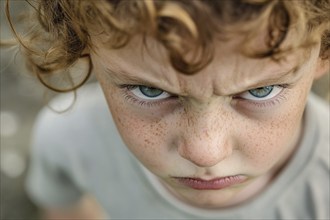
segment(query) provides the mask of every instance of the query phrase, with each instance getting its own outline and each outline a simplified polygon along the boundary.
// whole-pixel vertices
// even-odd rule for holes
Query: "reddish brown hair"
[[[93,49],[90,38],[93,34],[104,33],[109,37],[107,45],[112,49],[120,48],[126,45],[133,36],[138,35],[153,37],[167,49],[169,58],[173,67],[180,72],[187,74],[196,73],[206,66],[213,58],[213,42],[217,36],[224,40],[228,33],[243,33],[246,37],[244,48],[242,52],[249,56],[260,58],[270,57],[277,59],[287,52],[303,47],[308,47],[321,41],[321,51],[320,56],[324,59],[329,58],[330,33],[330,0],[234,0],[167,0],[144,0],[136,1],[114,0],[83,1],[73,0],[34,0],[29,2],[34,9],[35,24],[31,32],[22,39],[15,31],[27,59],[27,64],[39,77],[42,82],[42,76],[68,69],[80,59],[85,48]],[[265,41],[267,50],[248,52],[246,45],[260,33],[261,28],[265,28],[269,31]],[[285,49],[282,45],[289,32],[294,30],[301,37]],[[72,88],[63,90],[50,87],[58,91],[69,91],[81,85],[85,80]],[[194,53],[193,58],[189,59],[184,55],[188,52]],[[9,7],[6,13],[10,19]]]

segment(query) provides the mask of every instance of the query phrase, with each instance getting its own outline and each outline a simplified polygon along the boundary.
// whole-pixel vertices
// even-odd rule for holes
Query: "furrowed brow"
[[[252,89],[258,88],[271,85],[275,85],[281,83],[283,83],[289,79],[294,79],[298,77],[300,72],[300,70],[299,72],[300,67],[294,67],[288,71],[281,73],[275,74],[278,76],[276,77],[263,80],[262,80],[254,84],[248,86],[244,91],[246,91]]]
[[[157,88],[153,83],[148,81],[145,79],[134,76],[132,76],[126,72],[122,70],[116,70],[116,71],[109,69],[111,68],[106,68],[105,71],[110,77],[112,82],[118,85],[127,84],[134,84],[147,86],[151,87],[155,87]]]

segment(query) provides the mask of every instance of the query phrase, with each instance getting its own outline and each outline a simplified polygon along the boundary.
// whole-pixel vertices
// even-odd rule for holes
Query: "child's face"
[[[161,182],[176,196],[189,203],[199,206],[213,208],[233,204],[259,191],[287,160],[297,145],[300,137],[302,125],[302,117],[307,96],[313,80],[318,56],[318,47],[312,50],[311,55],[297,71],[293,73],[300,50],[281,63],[276,63],[268,59],[253,59],[245,57],[237,52],[237,41],[215,44],[216,52],[212,63],[196,75],[187,76],[176,72],[165,58],[164,51],[157,43],[148,41],[149,50],[143,46],[141,38],[135,38],[124,48],[116,50],[107,50],[100,39],[94,39],[95,49],[91,55],[96,75],[103,89],[113,117],[125,143],[135,156],[151,171],[160,178]],[[224,177],[230,178],[217,180]]]

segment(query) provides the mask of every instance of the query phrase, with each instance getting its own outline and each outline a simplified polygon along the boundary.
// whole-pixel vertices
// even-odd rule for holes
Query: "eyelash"
[[[288,84],[277,84],[279,85],[274,85],[282,88],[282,91],[277,95],[275,97],[268,100],[262,101],[258,101],[248,100],[241,98],[237,95],[233,96],[233,99],[237,99],[239,102],[243,102],[244,104],[251,105],[254,107],[261,108],[272,107],[286,99],[286,95],[288,91],[288,89],[290,89],[292,85]]]
[[[260,108],[264,108],[274,106],[279,103],[286,99],[287,88],[289,90],[291,85],[287,84],[280,84],[278,85],[273,85],[275,86],[282,87],[283,89],[280,93],[273,98],[269,100],[263,101],[256,101],[244,99],[239,97],[239,95],[235,95],[231,98],[236,101],[245,103],[249,105],[253,105],[255,107]],[[150,108],[157,107],[163,104],[163,103],[174,99],[179,97],[176,96],[172,96],[168,98],[161,100],[152,101],[137,99],[134,95],[130,94],[130,91],[138,87],[140,85],[119,85],[120,89],[124,90],[123,94],[125,99],[126,100],[134,104],[136,104],[140,106]]]
[[[150,108],[159,106],[170,99],[177,98],[174,96],[170,97],[163,100],[150,101],[138,99],[134,95],[130,94],[130,91],[138,87],[140,85],[120,85],[120,88],[124,90],[124,95],[123,93],[125,100],[126,100],[134,104],[136,104],[143,107],[147,107]]]

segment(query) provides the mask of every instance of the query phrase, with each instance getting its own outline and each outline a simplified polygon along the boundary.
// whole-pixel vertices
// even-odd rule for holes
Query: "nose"
[[[181,116],[183,121],[181,128],[181,136],[179,137],[178,148],[179,155],[200,167],[211,167],[219,163],[230,156],[232,154],[233,144],[233,140],[231,136],[229,127],[230,123],[230,119],[224,114],[222,114],[217,111],[200,111],[196,112],[186,112]]]

